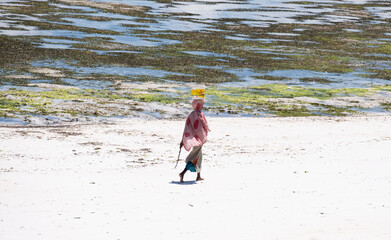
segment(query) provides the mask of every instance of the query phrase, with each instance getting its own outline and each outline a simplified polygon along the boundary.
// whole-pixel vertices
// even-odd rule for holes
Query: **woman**
[[[186,166],[183,171],[179,174],[180,178],[180,182],[184,182],[183,181],[184,176],[188,169],[192,172],[197,172],[197,176],[196,181],[200,181],[204,179],[201,177],[202,155],[202,146],[207,140],[208,131],[210,131],[205,117],[201,111],[203,107],[204,99],[198,98],[193,100],[192,104],[193,110],[188,116],[186,122],[185,127],[180,145],[180,147],[184,147],[188,152],[192,147],[192,150],[189,154],[186,159]]]

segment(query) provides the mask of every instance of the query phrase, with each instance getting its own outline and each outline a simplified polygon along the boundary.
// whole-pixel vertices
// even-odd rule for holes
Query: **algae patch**
[[[113,85],[114,89],[109,90],[95,89],[83,89],[50,84],[37,84],[42,90],[23,90],[11,89],[4,91],[0,91],[0,117],[19,118],[29,119],[29,116],[39,115],[44,116],[54,116],[73,119],[83,116],[104,117],[131,116],[151,115],[155,117],[173,118],[184,117],[191,109],[188,88],[173,84],[148,82],[139,84],[123,82],[121,81]],[[368,88],[315,88],[277,84],[268,84],[248,87],[220,87],[211,85],[207,86],[207,101],[204,109],[211,114],[231,114],[249,116],[312,116],[316,115],[339,116],[355,114],[373,109],[380,109],[384,111],[390,111],[391,89],[389,85],[375,86]]]
[[[151,93],[135,89],[134,88],[133,93],[121,93],[113,91],[90,89],[66,88],[60,88],[50,87],[50,90],[34,91],[12,89],[5,91],[0,91],[0,116],[16,118],[38,115],[47,116],[47,115],[74,118],[81,116],[107,117],[122,116],[136,116],[137,112],[148,111],[155,111],[148,106],[143,104],[154,102],[162,104],[170,104],[181,101],[179,99],[171,98],[159,93]]]
[[[228,88],[220,89],[214,88],[209,90],[208,93],[211,97],[215,105],[210,107],[210,110],[232,113],[237,113],[257,115],[299,116],[324,115],[348,115],[358,113],[368,108],[364,100],[371,97],[372,105],[380,107],[383,100],[379,97],[372,97],[376,94],[384,90],[379,87],[367,88],[343,88],[335,89],[302,87],[298,86],[291,86],[279,84],[269,84],[267,85],[255,86],[244,88]],[[387,94],[387,98],[391,97]]]

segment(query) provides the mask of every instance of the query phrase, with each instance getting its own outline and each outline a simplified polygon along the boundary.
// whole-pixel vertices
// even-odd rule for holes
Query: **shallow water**
[[[228,0],[180,1],[127,0],[94,0],[108,5],[90,5],[91,1],[75,5],[63,0],[43,0],[39,1],[3,0],[0,4],[0,43],[4,48],[0,54],[0,85],[26,85],[39,82],[62,84],[95,89],[109,89],[118,79],[131,82],[151,81],[177,83],[201,82],[219,87],[243,87],[274,83],[310,87],[333,88],[355,87],[368,88],[374,85],[390,85],[391,55],[391,1],[344,1],[252,0],[246,1]],[[143,6],[144,10],[125,12],[111,7],[112,3]],[[51,68],[62,73],[57,76],[30,70],[38,67]],[[28,75],[31,79],[4,80],[10,75]]]
[[[170,44],[175,45],[174,49],[183,48],[182,52],[211,57],[218,61],[220,56],[227,56],[226,52],[222,53],[217,51],[202,49],[195,51],[188,49],[187,43],[176,38],[182,34],[188,32],[206,33],[216,32],[226,39],[243,42],[257,41],[268,44],[267,48],[262,51],[249,51],[251,55],[255,53],[275,55],[271,60],[293,60],[282,56],[300,54],[299,49],[291,48],[288,53],[272,51],[286,46],[290,42],[303,41],[307,32],[306,26],[331,25],[338,23],[345,23],[350,26],[339,30],[349,33],[364,35],[362,24],[369,25],[386,24],[390,22],[390,3],[385,1],[285,1],[281,0],[267,1],[173,1],[169,3],[161,3],[154,1],[119,0],[115,2],[149,7],[141,16],[134,14],[127,15],[88,6],[79,6],[69,5],[65,2],[39,1],[31,1],[32,7],[37,3],[45,3],[48,7],[48,11],[31,11],[25,9],[23,14],[14,9],[7,9],[7,6],[20,6],[28,5],[28,1],[15,1],[2,1],[0,33],[14,37],[18,36],[31,37],[39,48],[76,49],[95,51],[98,44],[123,44],[120,48],[116,47],[115,51],[127,51],[121,48],[131,47],[162,47],[170,49]],[[235,29],[242,26],[259,31],[263,34],[257,34],[250,32],[243,34]],[[282,24],[298,25],[296,29],[288,28],[275,31],[269,27],[275,28]],[[363,19],[359,16],[361,12],[352,15],[346,14],[357,9],[371,16]],[[384,32],[384,36],[375,40],[388,43],[390,32]],[[35,21],[46,23],[44,28],[34,25]],[[99,49],[99,53],[111,52],[112,49]],[[229,54],[228,58],[236,58],[235,54]],[[95,44],[84,39],[95,39]],[[112,1],[100,0],[99,2],[109,3]],[[107,30],[108,34],[96,33]],[[388,54],[370,56],[377,56],[388,57]],[[247,80],[243,78],[239,75],[237,80]],[[170,34],[176,37],[170,40]],[[353,87],[355,82],[349,81]],[[237,28],[226,29],[231,26]],[[305,72],[306,76],[312,72]],[[67,29],[69,25],[73,30]]]

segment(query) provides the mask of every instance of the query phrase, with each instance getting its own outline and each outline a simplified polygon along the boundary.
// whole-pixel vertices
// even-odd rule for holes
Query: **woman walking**
[[[183,182],[184,174],[189,170],[192,172],[197,172],[197,176],[196,181],[200,181],[204,179],[201,176],[201,169],[203,157],[202,156],[202,148],[203,144],[207,141],[207,137],[209,129],[207,121],[204,115],[201,111],[203,107],[204,102],[204,98],[195,98],[192,102],[193,111],[188,115],[185,126],[180,147],[184,147],[188,151],[192,149],[186,159],[186,165],[183,171],[179,174],[180,182]]]

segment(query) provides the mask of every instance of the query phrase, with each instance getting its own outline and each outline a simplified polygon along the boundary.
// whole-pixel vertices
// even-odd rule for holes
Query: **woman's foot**
[[[184,176],[187,171],[187,168],[183,168],[185,169],[179,174],[181,184],[182,183],[185,182],[183,180]]]
[[[198,172],[197,176],[196,181],[200,181],[204,180],[200,175]]]
[[[180,182],[183,183],[184,181],[183,182],[184,173],[180,173],[179,175],[180,179]]]

